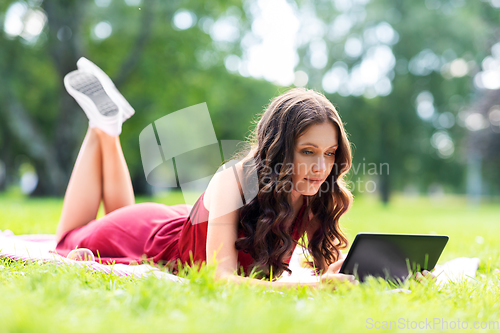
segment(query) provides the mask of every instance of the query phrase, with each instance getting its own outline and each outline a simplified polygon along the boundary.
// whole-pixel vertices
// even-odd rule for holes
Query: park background
[[[437,318],[469,320],[497,320],[500,258],[499,202],[500,186],[500,0],[393,0],[267,1],[56,0],[0,1],[0,229],[23,233],[54,233],[59,217],[63,195],[88,123],[84,113],[63,87],[63,77],[76,68],[76,61],[84,55],[106,71],[137,113],[124,123],[121,140],[138,201],[157,201],[169,204],[182,203],[182,195],[148,185],[142,166],[139,145],[139,132],[159,118],[186,107],[206,101],[218,140],[245,140],[254,121],[273,97],[295,86],[319,90],[337,107],[354,147],[353,169],[349,175],[355,197],[354,206],[342,222],[351,242],[358,231],[449,234],[451,239],[440,262],[461,256],[481,258],[476,284],[459,284],[443,289],[411,282],[409,296],[385,293],[387,286],[375,284],[331,293],[297,291],[281,295],[244,287],[221,287],[207,276],[195,274],[189,286],[166,285],[151,278],[142,283],[67,269],[0,261],[2,306],[1,323],[8,330],[55,331],[109,330],[109,321],[120,331],[140,330],[144,322],[160,330],[168,320],[176,330],[254,331],[259,330],[322,330],[334,321],[336,329],[350,331],[364,329],[366,319],[384,320]],[[226,317],[225,324],[215,321],[210,312]]]
[[[138,0],[54,1],[2,1],[0,8],[1,31],[0,38],[0,191],[19,185],[24,175],[23,190],[33,196],[63,195],[87,125],[85,115],[63,86],[63,77],[76,68],[77,59],[84,55],[104,69],[137,112],[124,126],[121,138],[136,193],[149,195],[154,191],[146,182],[140,156],[138,134],[149,124],[164,115],[206,101],[219,140],[243,140],[249,133],[251,123],[273,97],[293,86],[302,86],[323,92],[339,110],[354,147],[354,167],[351,173],[355,192],[373,192],[373,186],[365,186],[369,180],[374,181],[381,199],[387,203],[394,191],[416,195],[469,194],[471,200],[480,196],[497,196],[500,192],[500,101],[497,93],[500,86],[499,1],[434,0],[418,1],[377,0],[293,1],[142,1]]]

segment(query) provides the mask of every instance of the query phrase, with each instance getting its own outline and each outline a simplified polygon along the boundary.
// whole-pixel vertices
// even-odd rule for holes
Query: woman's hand
[[[426,283],[431,282],[436,282],[436,280],[437,276],[427,270],[423,270],[423,272],[422,273],[418,272],[415,275],[415,279],[419,282],[423,283],[426,282]]]
[[[339,273],[339,271],[345,259],[341,259],[333,263],[328,267],[327,272],[321,275],[321,282],[333,283],[340,282],[346,282],[354,284],[352,285],[356,285],[360,282],[354,279],[356,278],[352,275],[343,274]]]

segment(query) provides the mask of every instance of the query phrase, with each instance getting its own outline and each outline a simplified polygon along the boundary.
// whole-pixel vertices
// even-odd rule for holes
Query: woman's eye
[[[307,150],[302,152],[304,153],[302,154],[309,155],[313,154],[313,152],[308,150]],[[331,156],[335,156],[335,152],[330,152],[325,154],[330,157]]]

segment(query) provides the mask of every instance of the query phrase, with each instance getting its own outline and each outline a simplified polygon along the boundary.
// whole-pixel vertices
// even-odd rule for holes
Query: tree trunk
[[[58,91],[54,92],[60,97],[57,119],[51,139],[47,139],[42,133],[21,104],[9,90],[10,86],[1,84],[5,89],[2,94],[6,102],[5,123],[9,128],[7,138],[11,134],[15,136],[16,140],[25,147],[26,153],[34,164],[39,180],[38,184],[32,195],[63,195],[69,179],[80,146],[84,135],[85,125],[88,121],[78,105],[66,91],[62,81],[67,73],[77,69],[76,64],[77,60],[85,54],[82,38],[85,34],[82,30],[86,8],[89,4],[89,0],[44,0],[41,5],[47,16],[48,32],[48,37],[45,48],[52,59],[60,84]],[[138,62],[149,38],[154,15],[153,0],[144,2],[141,29],[138,33],[133,48],[129,51],[128,56],[120,67],[117,85],[125,82]],[[59,40],[58,34],[62,30],[71,31],[70,38]],[[2,155],[9,154],[6,147],[2,147]]]
[[[390,185],[390,176],[385,174],[381,174],[379,184],[380,182],[380,198],[384,205],[386,205],[389,203],[390,199],[391,186]]]
[[[391,141],[389,137],[389,133],[387,129],[388,123],[384,118],[388,116],[384,113],[381,117],[381,150],[380,148],[381,156],[379,166],[383,163],[390,163],[391,159]],[[379,180],[379,188],[380,198],[383,204],[386,205],[389,203],[390,199],[391,189],[390,174],[384,174],[381,172]]]
[[[54,140],[50,143],[55,151],[55,163],[59,166],[60,172],[59,176],[60,182],[55,189],[43,188],[55,185],[51,182],[45,185],[43,178],[39,183],[40,188],[36,188],[35,195],[52,194],[62,195],[68,182],[83,135],[84,126],[80,125],[87,121],[76,103],[66,91],[62,83],[65,75],[76,69],[76,62],[84,52],[81,37],[82,21],[85,14],[85,7],[89,1],[71,0],[46,0],[41,4],[47,15],[49,32],[47,44],[47,48],[59,77],[60,84],[58,93],[60,97],[59,114],[55,129]],[[71,33],[71,38],[62,41],[58,39],[58,32],[62,29],[69,29]],[[38,165],[37,172],[44,174],[50,172],[49,165]]]
[[[41,135],[37,128],[31,120],[28,114],[19,102],[10,98],[7,104],[6,113],[11,133],[17,136],[18,141],[23,143],[27,153],[35,164],[39,179],[39,185],[42,189],[47,183],[52,185],[44,189],[46,191],[41,194],[57,195],[64,187],[60,177],[62,170],[57,162],[55,150],[52,145],[46,142],[45,138]]]

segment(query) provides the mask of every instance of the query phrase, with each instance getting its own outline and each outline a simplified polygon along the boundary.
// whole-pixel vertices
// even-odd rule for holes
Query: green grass
[[[356,198],[353,208],[343,220],[343,225],[351,242],[357,232],[391,232],[448,234],[450,239],[440,262],[463,256],[481,258],[481,265],[475,282],[451,284],[441,290],[433,284],[410,281],[405,287],[411,290],[410,294],[386,292],[391,289],[387,284],[376,280],[351,288],[340,286],[335,292],[327,288],[313,290],[304,288],[276,291],[254,286],[227,284],[215,281],[211,276],[211,268],[186,272],[189,282],[184,285],[153,278],[139,279],[120,277],[87,271],[73,266],[26,264],[0,259],[0,332],[114,332],[162,331],[177,332],[311,332],[363,332],[378,320],[378,325],[392,321],[394,330],[423,322],[436,323],[435,329],[449,331],[436,320],[447,321],[449,327],[467,320],[470,331],[498,331],[500,307],[497,299],[500,294],[500,276],[494,270],[500,267],[500,255],[496,244],[500,244],[500,205],[494,202],[486,203],[475,209],[469,208],[463,198],[447,197],[440,201],[423,198],[412,199],[398,197],[387,207],[380,205],[373,197]],[[0,230],[9,229],[16,233],[54,233],[62,203],[61,199],[26,199],[11,195],[0,197]],[[496,329],[475,330],[471,328],[475,321],[497,321]],[[169,204],[181,203],[182,199],[177,193],[155,200]]]

